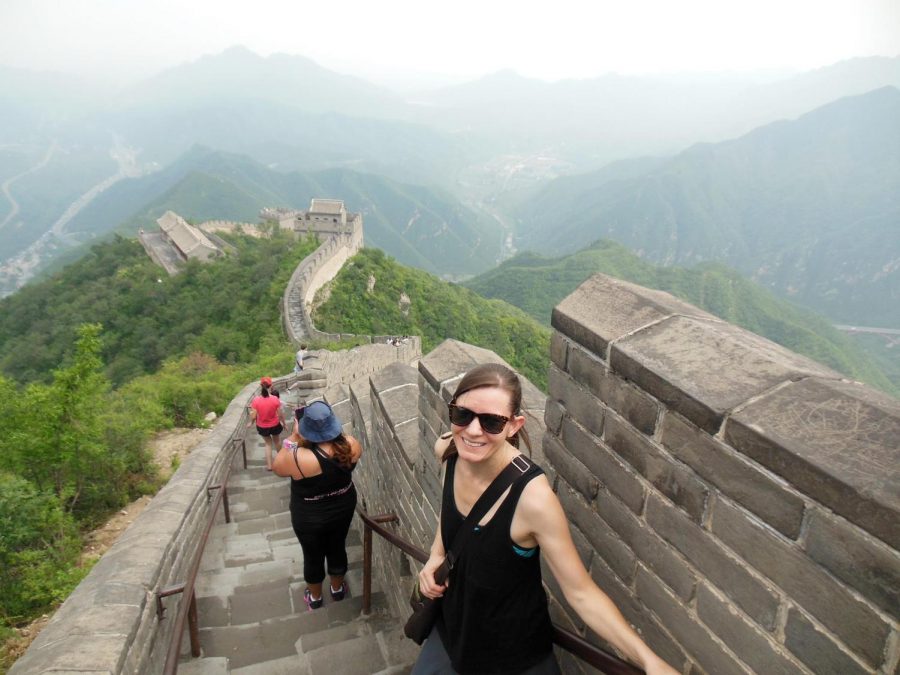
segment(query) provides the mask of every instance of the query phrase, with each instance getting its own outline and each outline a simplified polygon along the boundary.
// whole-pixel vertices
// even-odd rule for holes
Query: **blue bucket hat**
[[[326,442],[338,437],[342,432],[342,424],[328,404],[322,401],[315,401],[307,406],[300,421],[300,433],[302,437],[313,442]]]

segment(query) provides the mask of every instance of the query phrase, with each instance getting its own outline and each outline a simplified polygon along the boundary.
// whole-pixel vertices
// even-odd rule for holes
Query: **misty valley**
[[[354,77],[331,72],[300,56],[263,57],[237,46],[113,91],[64,77],[0,67],[0,293],[0,323],[10,321],[15,294],[86,255],[91,246],[117,235],[131,239],[171,209],[193,222],[224,220],[259,224],[261,208],[303,208],[316,196],[340,199],[365,218],[366,246],[381,249],[397,262],[516,306],[546,328],[553,305],[597,270],[671,293],[895,395],[900,386],[900,292],[900,58],[863,58],[782,79],[753,80],[739,76],[706,80],[612,76],[547,83],[503,71],[472,82],[402,95]],[[9,345],[1,347],[6,374],[23,377],[10,363]]]

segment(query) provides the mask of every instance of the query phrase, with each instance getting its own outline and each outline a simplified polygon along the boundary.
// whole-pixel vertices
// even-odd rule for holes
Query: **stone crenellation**
[[[597,275],[559,304],[554,313],[548,398],[526,383],[527,427],[538,440],[533,458],[545,467],[569,519],[575,544],[589,572],[656,651],[685,673],[894,673],[900,657],[898,519],[900,403],[663,293]],[[346,398],[369,459],[358,471],[365,508],[370,514],[397,513],[396,532],[427,551],[434,535],[440,496],[439,465],[430,448],[447,426],[445,405],[461,375],[476,363],[501,360],[492,352],[449,340],[419,360],[418,369],[396,364],[371,377],[368,391],[352,388]],[[395,612],[402,614],[419,565],[375,537],[375,565]],[[577,633],[585,630],[549,573],[545,575],[554,621]],[[568,654],[560,654],[564,672],[581,672]]]
[[[597,274],[554,309],[545,451],[560,475],[556,488],[582,546],[590,571],[640,630],[675,664],[710,673],[890,673],[897,667],[900,596],[900,403],[757,336],[712,317],[667,295]],[[577,628],[579,623],[562,602],[555,614]]]

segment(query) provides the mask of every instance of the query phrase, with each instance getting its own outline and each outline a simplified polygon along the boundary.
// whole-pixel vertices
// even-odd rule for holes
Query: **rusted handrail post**
[[[363,552],[364,561],[363,586],[363,602],[362,613],[366,615],[370,614],[371,608],[371,587],[372,565],[372,527],[367,520],[363,517],[364,527]],[[399,518],[394,514],[386,514],[378,516],[370,516],[367,518],[376,523],[386,523],[399,521]]]
[[[195,592],[192,589],[187,619],[189,627],[189,635],[191,646],[191,653],[195,657],[200,655],[199,630],[197,609]],[[183,594],[186,585],[182,584],[181,585],[170,587],[157,592],[156,600],[157,608],[157,616],[160,621],[164,619],[166,610],[162,602],[163,598],[178,594]]]
[[[157,612],[161,621],[164,617],[165,610],[162,606],[161,598],[180,592],[187,596],[179,607],[175,622],[172,641],[170,642],[163,670],[164,675],[173,675],[177,672],[179,655],[185,620],[188,621],[189,634],[191,642],[191,653],[195,658],[201,654],[199,639],[199,626],[195,592],[194,588],[200,564],[210,532],[215,522],[215,514],[221,501],[226,519],[230,523],[230,515],[227,504],[227,484],[233,463],[236,447],[233,442],[229,459],[224,463],[225,469],[221,484],[207,487],[207,491],[218,489],[215,501],[210,508],[210,515],[200,538],[200,542],[191,563],[183,585],[157,592]],[[245,445],[242,438],[241,442],[245,452]]]
[[[199,637],[198,612],[197,609],[196,592],[192,588],[188,616],[189,634],[191,646],[191,653],[194,658],[201,656]]]
[[[371,611],[371,593],[372,537],[372,530],[366,523],[364,527],[363,550],[364,565],[363,576],[363,597],[362,614],[368,616]]]

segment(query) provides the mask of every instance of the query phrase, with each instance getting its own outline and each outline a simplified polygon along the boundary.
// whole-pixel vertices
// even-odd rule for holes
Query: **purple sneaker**
[[[329,588],[331,596],[334,601],[339,601],[343,600],[347,591],[347,585],[346,580],[343,580],[340,589],[336,591],[329,584]]]
[[[316,609],[321,608],[323,604],[323,599],[321,598],[314,600],[309,589],[307,588],[304,593],[304,599],[308,607],[308,611],[312,611]]]

